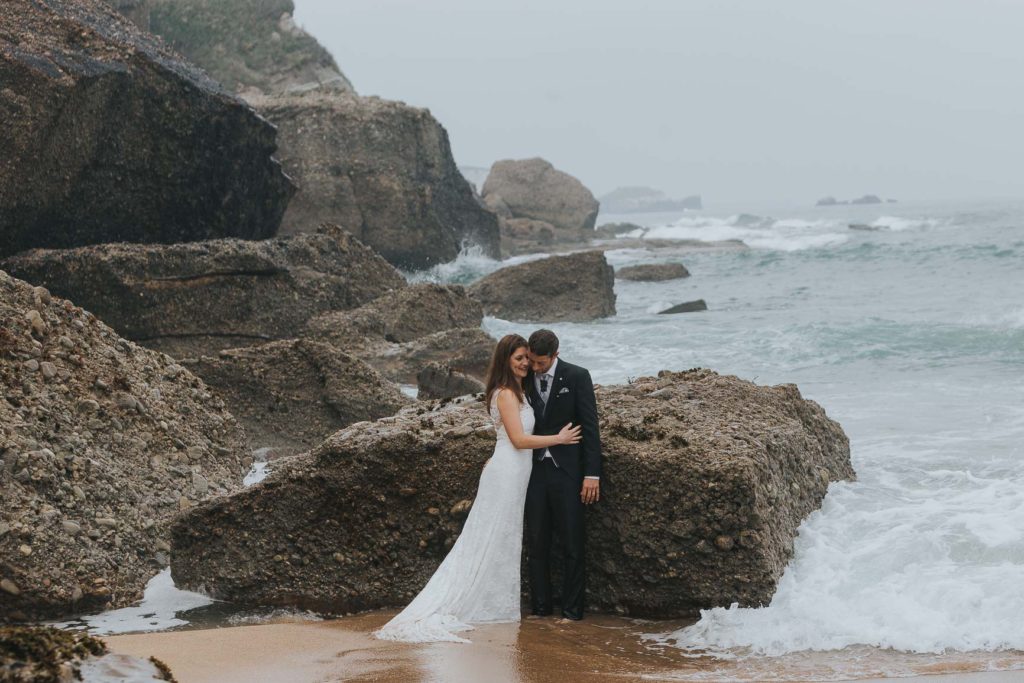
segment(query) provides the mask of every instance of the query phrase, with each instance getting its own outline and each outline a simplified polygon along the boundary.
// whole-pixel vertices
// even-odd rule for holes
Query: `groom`
[[[552,600],[549,570],[553,530],[560,536],[564,549],[562,615],[571,620],[582,619],[584,611],[585,576],[584,557],[584,506],[598,501],[602,460],[594,388],[588,371],[558,358],[559,339],[551,330],[540,329],[533,333],[528,340],[532,371],[531,401],[536,419],[533,433],[537,435],[554,435],[569,422],[582,427],[582,439],[580,443],[535,450],[525,506],[532,615],[544,616],[552,613]]]

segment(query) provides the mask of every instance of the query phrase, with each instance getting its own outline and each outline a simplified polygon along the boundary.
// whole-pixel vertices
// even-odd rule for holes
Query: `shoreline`
[[[105,636],[111,652],[147,658],[152,655],[167,663],[179,683],[236,683],[262,681],[280,683],[341,680],[392,683],[415,681],[508,681],[514,683],[569,683],[576,680],[629,682],[668,681],[848,680],[873,681],[919,676],[938,683],[1001,683],[1020,680],[1024,673],[1024,653],[943,656],[911,655],[869,649],[846,658],[836,653],[812,653],[739,662],[696,656],[643,638],[644,633],[671,631],[682,627],[686,622],[654,622],[595,614],[582,622],[564,624],[554,619],[525,619],[518,624],[483,625],[467,634],[473,643],[405,644],[377,640],[370,635],[395,613],[389,610],[318,622],[289,622]],[[1017,670],[988,671],[994,661]],[[844,660],[857,665],[844,674]]]

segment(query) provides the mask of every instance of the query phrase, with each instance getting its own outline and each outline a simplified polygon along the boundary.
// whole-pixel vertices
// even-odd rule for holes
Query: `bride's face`
[[[530,362],[527,347],[520,347],[513,352],[509,360],[510,369],[517,378],[521,379],[526,377],[530,366]]]

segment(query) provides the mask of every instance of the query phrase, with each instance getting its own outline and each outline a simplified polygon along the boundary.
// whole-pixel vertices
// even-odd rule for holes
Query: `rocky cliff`
[[[272,155],[276,145],[274,128],[244,103],[222,90],[215,82],[99,0],[8,0],[0,5],[0,117],[6,130],[0,138],[0,257],[34,247],[67,247],[115,241],[171,243],[218,237],[264,238],[275,234],[293,188]]]

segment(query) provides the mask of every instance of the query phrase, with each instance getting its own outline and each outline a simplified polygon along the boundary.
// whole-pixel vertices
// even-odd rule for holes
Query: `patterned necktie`
[[[542,375],[539,380],[540,382],[542,397],[545,397],[548,391],[548,375]]]

